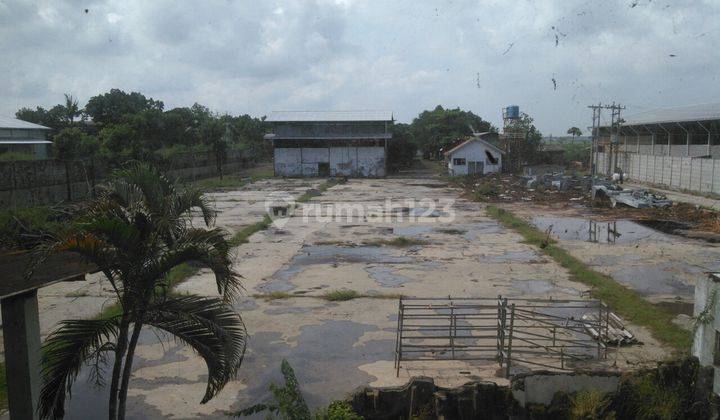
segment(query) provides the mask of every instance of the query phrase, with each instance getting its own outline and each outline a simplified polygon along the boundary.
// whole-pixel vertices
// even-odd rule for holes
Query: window
[[[466,160],[463,158],[457,158],[453,159],[453,165],[458,166],[463,166],[466,164]]]
[[[498,164],[498,161],[496,157],[492,155],[489,151],[486,150],[485,153],[488,159],[489,163],[493,164],[494,165]]]

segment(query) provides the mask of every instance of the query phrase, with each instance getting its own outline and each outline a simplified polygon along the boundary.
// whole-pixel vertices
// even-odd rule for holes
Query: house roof
[[[0,128],[21,129],[41,129],[50,130],[50,128],[41,125],[28,122],[11,117],[4,116],[0,115]]]
[[[720,103],[711,103],[707,104],[700,104],[685,106],[681,106],[657,109],[650,110],[639,113],[628,115],[622,125],[627,126],[632,125],[655,124],[668,123],[701,121],[720,120]]]
[[[443,153],[446,157],[474,142],[478,142],[488,147],[493,149],[501,154],[506,154],[503,150],[489,142],[478,137],[472,137],[449,150]]]
[[[393,115],[392,111],[375,110],[359,110],[355,111],[272,111],[265,120],[269,122],[329,122],[352,121],[393,121]]]

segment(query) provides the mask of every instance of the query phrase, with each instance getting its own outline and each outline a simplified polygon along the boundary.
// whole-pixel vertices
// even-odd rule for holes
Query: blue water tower
[[[520,117],[519,106],[515,105],[511,105],[506,107],[506,118],[513,119],[517,119]]]

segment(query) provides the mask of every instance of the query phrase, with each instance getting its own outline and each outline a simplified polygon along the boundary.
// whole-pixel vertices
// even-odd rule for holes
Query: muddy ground
[[[397,294],[418,297],[458,296],[463,297],[581,298],[587,287],[569,280],[566,270],[522,241],[521,237],[486,216],[483,204],[459,198],[460,192],[435,179],[354,180],[335,186],[297,209],[289,218],[276,221],[272,228],[258,233],[236,249],[236,269],[244,276],[245,296],[236,304],[250,333],[247,354],[237,378],[207,405],[198,404],[205,390],[205,365],[192,351],[147,329],[138,348],[128,404],[128,418],[193,417],[225,418],[225,412],[259,402],[266,396],[268,383],[281,380],[279,366],[284,357],[292,364],[310,405],[316,407],[342,397],[359,385],[398,385],[417,375],[433,376],[440,385],[455,386],[475,377],[506,384],[495,362],[406,362],[396,378],[393,366],[398,300],[386,297]],[[663,260],[669,280],[661,283],[647,278],[648,298],[674,302],[676,297],[687,298],[692,278],[718,258],[714,249],[658,239],[653,231],[636,235],[638,240],[611,244],[585,242],[581,237],[564,239],[575,255],[632,284],[645,263],[661,261],[661,255],[677,254],[679,258]],[[319,180],[276,180],[260,181],[239,189],[212,194],[220,211],[218,224],[233,230],[262,219],[265,199],[274,191],[287,191],[296,197]],[[60,318],[94,315],[108,298],[95,276],[89,282],[65,284],[43,290],[40,297],[42,330],[45,335]],[[630,368],[664,358],[670,352],[651,338],[644,329],[629,323],[628,327],[644,344],[614,350],[608,359],[596,363],[596,367]],[[106,389],[99,390],[82,378],[74,388],[67,418],[93,418],[104,414]],[[351,217],[303,217],[303,212],[319,204],[365,209]],[[216,293],[211,273],[202,271],[179,286],[179,290],[208,295]],[[519,203],[513,208],[529,219],[561,216],[584,217],[555,210],[540,211]],[[325,292],[348,288],[367,296],[344,302],[330,302],[321,298]],[[290,297],[273,301],[252,295],[286,292]],[[410,246],[381,245],[399,236],[409,240]],[[431,212],[427,204],[436,203]]]

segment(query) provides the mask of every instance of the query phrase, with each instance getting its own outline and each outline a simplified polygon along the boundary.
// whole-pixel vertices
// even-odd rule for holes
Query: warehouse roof
[[[352,121],[393,121],[393,111],[367,110],[359,110],[357,111],[272,111],[265,121],[272,122],[329,122]]]
[[[713,103],[711,104],[702,104],[656,109],[626,116],[623,126],[634,125],[683,122],[720,120],[720,103]]]
[[[0,115],[0,128],[21,129],[43,129],[50,130],[50,128],[41,125],[28,122],[11,117],[8,117]]]

